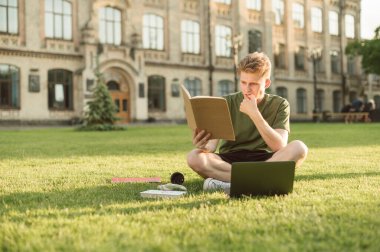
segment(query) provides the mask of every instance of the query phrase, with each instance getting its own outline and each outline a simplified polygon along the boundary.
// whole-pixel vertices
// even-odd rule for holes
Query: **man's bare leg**
[[[299,167],[307,157],[308,149],[306,145],[301,141],[297,140],[291,142],[286,146],[275,153],[271,158],[267,160],[268,162],[275,161],[295,161],[296,163],[296,167]]]
[[[189,167],[193,169],[197,173],[204,178],[212,178],[223,181],[228,182],[230,181],[231,171],[231,164],[224,161],[217,155],[215,153],[205,152],[199,149],[193,149],[187,156],[187,160]]]
[[[188,154],[187,159],[188,165],[197,173],[204,178],[212,178],[226,182],[230,182],[231,176],[231,164],[228,163],[222,160],[219,156],[214,153],[205,152],[199,149],[194,149]],[[308,151],[307,147],[302,141],[296,140],[291,142],[285,147],[276,152],[271,158],[267,160],[268,162],[273,161],[296,161],[296,167],[299,167],[306,158]]]

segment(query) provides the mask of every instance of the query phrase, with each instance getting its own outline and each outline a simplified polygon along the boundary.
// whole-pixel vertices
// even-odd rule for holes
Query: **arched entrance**
[[[130,122],[131,114],[130,88],[131,83],[128,82],[128,77],[127,79],[126,74],[123,70],[116,68],[110,68],[105,71],[104,76],[106,81],[106,85],[117,109],[117,113],[116,115],[119,119],[116,123],[126,123]]]

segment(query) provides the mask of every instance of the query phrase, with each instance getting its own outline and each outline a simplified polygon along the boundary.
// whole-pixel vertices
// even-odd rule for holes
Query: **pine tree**
[[[114,124],[117,119],[115,116],[116,108],[105,84],[101,74],[97,72],[97,83],[95,89],[93,93],[93,99],[87,103],[88,107],[88,111],[85,113],[85,117],[84,121],[85,127],[98,126],[110,126]]]

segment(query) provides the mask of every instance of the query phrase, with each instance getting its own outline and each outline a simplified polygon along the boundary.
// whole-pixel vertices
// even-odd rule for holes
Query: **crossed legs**
[[[218,180],[229,182],[230,180],[231,164],[224,161],[217,155],[215,153],[211,153],[205,152],[199,149],[193,149],[187,156],[187,161],[190,168],[192,169],[202,177],[205,178],[214,178]],[[300,166],[306,158],[308,150],[307,146],[301,141],[296,140],[291,142],[286,146],[275,153],[267,162],[276,161],[296,161],[296,167]]]

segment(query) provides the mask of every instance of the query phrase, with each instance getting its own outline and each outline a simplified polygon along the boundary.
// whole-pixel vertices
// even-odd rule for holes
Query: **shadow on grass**
[[[301,175],[296,175],[295,180],[296,181],[301,181],[306,180],[304,181],[316,180],[320,180],[339,179],[350,178],[367,177],[371,177],[380,176],[380,172],[367,172],[363,173],[338,173],[340,174],[335,173],[321,174]]]
[[[65,191],[41,192],[35,192],[15,193],[0,197],[0,213],[1,215],[13,212],[25,213],[31,210],[54,210],[47,213],[42,212],[37,214],[40,217],[54,218],[62,215],[62,211],[55,211],[56,209],[67,211],[67,216],[75,218],[82,215],[91,214],[98,214],[102,215],[119,213],[120,214],[132,214],[144,211],[154,212],[163,209],[175,209],[179,208],[186,209],[191,209],[198,208],[205,204],[210,205],[215,205],[227,201],[227,197],[215,199],[206,198],[202,199],[193,199],[186,202],[173,200],[150,199],[141,198],[139,194],[142,191],[156,188],[158,184],[149,184],[139,183],[123,184],[125,183],[111,184],[88,188],[79,188]],[[188,181],[185,185],[189,191],[190,196],[203,194],[202,187],[203,184],[201,180]],[[25,217],[19,215],[11,218],[15,220],[19,219],[21,220]],[[124,208],[122,204],[126,204]],[[127,206],[131,204],[134,206]]]

